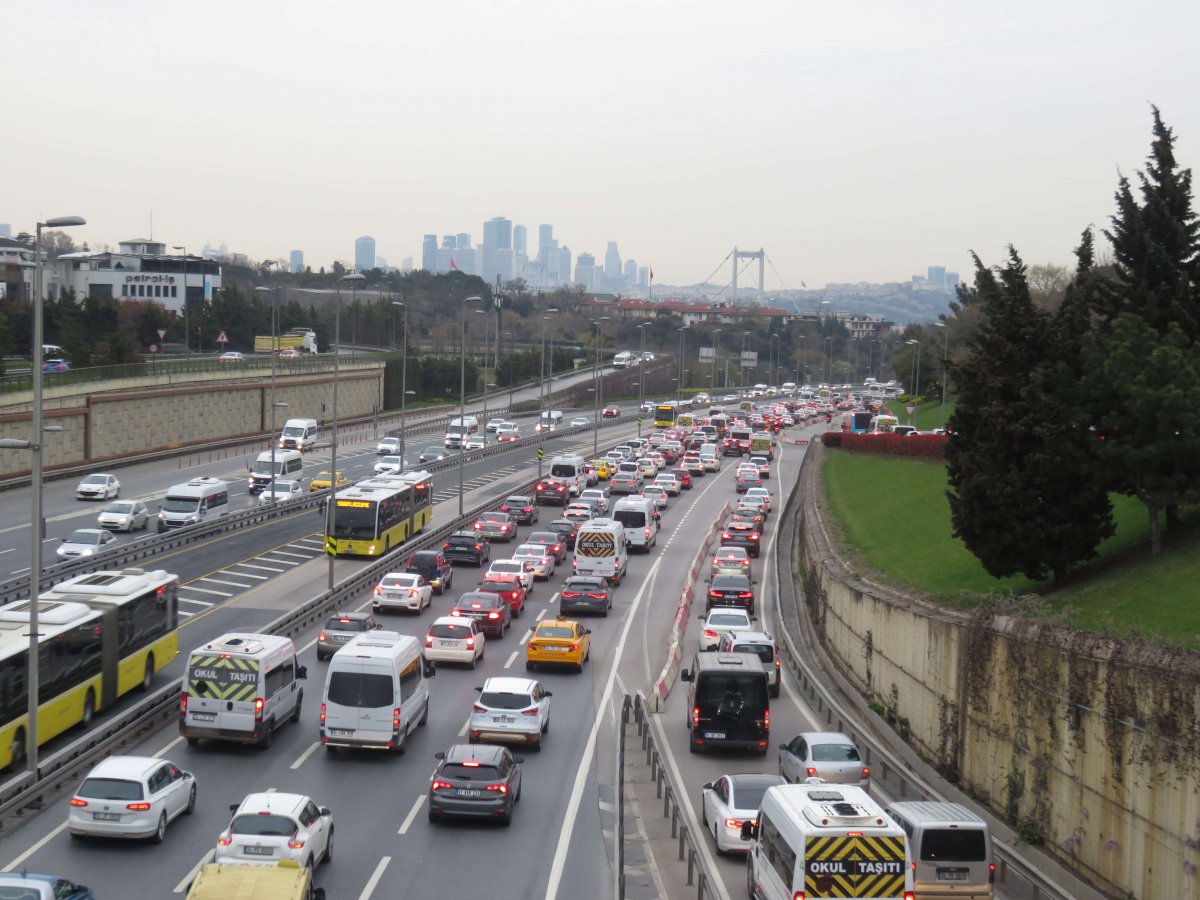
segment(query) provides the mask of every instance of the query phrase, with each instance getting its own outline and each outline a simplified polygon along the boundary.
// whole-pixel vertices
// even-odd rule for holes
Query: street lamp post
[[[276,422],[275,412],[278,407],[276,396],[276,391],[278,351],[278,289],[260,286],[255,288],[256,292],[270,294],[272,302],[271,321],[272,355],[271,378],[271,436],[270,441],[271,465],[270,502],[275,504],[276,470],[276,438],[275,434]],[[266,268],[275,263],[273,259],[262,264]]]
[[[484,316],[485,329],[483,346],[484,350],[483,369],[484,374],[483,379],[484,390],[483,397],[483,423],[484,443],[486,448],[486,429],[488,418],[488,389],[489,385],[488,376],[489,322],[491,315],[491,311],[487,309],[477,309],[474,313]]]
[[[398,306],[404,310],[402,320],[402,382],[401,407],[400,452],[402,469],[406,466],[405,454],[406,442],[405,436],[406,428],[406,404],[407,390],[406,386],[407,366],[407,304],[402,301],[392,301],[393,323],[395,310]]]
[[[769,334],[769,382],[771,386],[777,386],[776,373],[780,334],[774,333]]]
[[[921,348],[921,344],[919,340],[906,340],[907,344],[916,346],[917,352],[914,364],[914,368],[915,374],[910,384],[912,396],[912,401],[911,406],[915,409],[919,392],[920,358]],[[908,424],[912,424],[912,415],[910,412]]]
[[[458,514],[461,518],[464,514],[464,473],[467,433],[465,423],[465,367],[467,320],[466,311],[468,302],[483,302],[483,297],[476,295],[463,298],[462,305],[461,318],[460,371],[460,414],[459,418],[460,438],[458,473]]]
[[[941,429],[944,434],[945,427],[945,414],[946,394],[948,371],[948,338],[949,330],[946,322],[934,322],[935,326],[943,329],[944,337],[944,348],[942,362],[942,372],[941,413],[940,417],[941,423]]]
[[[677,400],[682,399],[682,391],[685,385],[684,369],[685,353],[685,334],[691,323],[684,325],[677,329],[680,337],[680,346],[678,367],[678,382],[679,386],[677,396]]]
[[[639,390],[639,403],[637,413],[638,435],[640,438],[641,432],[641,423],[644,401],[644,393],[645,371],[646,362],[645,355],[645,330],[650,323],[646,322],[636,326],[640,333],[641,341],[641,346],[639,364],[640,371],[638,384]]]
[[[512,332],[504,332],[504,336],[509,338],[510,356],[510,374],[509,378],[510,382],[509,413],[511,413],[514,400],[515,378],[515,356],[514,337]]]
[[[328,558],[327,583],[330,593],[334,588],[334,557],[332,542],[334,533],[335,499],[337,488],[338,411],[339,389],[340,299],[341,283],[346,282],[352,283],[355,293],[359,283],[365,281],[365,277],[360,273],[349,273],[338,279],[335,306],[335,326],[333,347],[334,363],[331,445],[331,482],[326,503],[326,551]]]
[[[715,381],[717,362],[717,358],[719,354],[719,339],[722,329],[718,328],[713,331],[713,353],[712,368],[710,389],[715,395],[716,389],[716,379]]]
[[[182,245],[173,245],[172,249],[178,250],[182,251],[183,261],[183,289],[182,293],[183,301],[184,327],[184,341],[185,351],[190,349],[188,333],[188,316],[187,293],[187,255],[186,246]]]
[[[600,359],[603,334],[601,328],[601,322],[608,321],[609,316],[603,316],[591,322],[596,331],[594,374],[595,389],[594,406],[593,449],[593,456],[598,455],[598,433],[602,400],[603,383],[600,368]]]
[[[31,453],[32,518],[31,541],[28,684],[27,751],[29,771],[36,774],[38,757],[37,719],[39,692],[39,644],[38,599],[40,595],[42,568],[42,542],[44,538],[44,525],[42,513],[43,463],[42,443],[44,430],[43,409],[43,303],[42,229],[86,225],[86,220],[78,216],[64,216],[37,223],[34,253],[35,257],[31,379],[32,383],[31,439],[29,446]]]
[[[748,339],[751,334],[751,331],[743,331],[743,342],[741,352],[741,357],[739,360],[739,367],[741,371],[741,376],[743,395],[748,385],[747,382],[746,356]]]

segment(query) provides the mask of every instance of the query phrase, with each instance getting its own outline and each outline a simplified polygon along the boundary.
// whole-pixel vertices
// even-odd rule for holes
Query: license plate
[[[96,812],[92,814],[95,821],[108,821],[113,822],[120,821],[121,815],[114,813]]]
[[[267,856],[272,856],[274,853],[274,848],[270,847],[252,846],[245,846],[243,850],[244,855]]]
[[[704,737],[708,739],[726,739],[726,732],[705,732]]]
[[[477,789],[460,789],[462,788],[456,790],[456,795],[461,797],[474,798],[478,798],[482,796],[483,792]]]
[[[967,881],[968,870],[964,869],[937,869],[937,879],[941,881]]]
[[[207,722],[215,721],[216,717],[215,713],[194,712],[191,714],[193,720]]]
[[[561,646],[548,646],[545,648],[547,651],[560,652],[568,652],[570,648]]]
[[[455,640],[444,639],[440,640],[440,647],[451,649],[462,649],[464,642],[460,640]]]
[[[501,723],[510,723],[516,720],[512,717],[498,715],[493,717],[493,721]]]
[[[331,728],[327,730],[329,735],[335,737],[348,737],[352,735],[352,730],[344,729],[333,729]]]
[[[351,639],[351,635],[334,635],[333,637],[335,642],[346,642]]]

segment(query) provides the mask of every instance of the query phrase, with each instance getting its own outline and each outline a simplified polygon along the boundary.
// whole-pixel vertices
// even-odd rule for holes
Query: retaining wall
[[[1200,898],[1200,655],[1174,648],[1131,640],[1108,638],[1004,614],[986,606],[967,613],[859,576],[858,566],[845,558],[826,512],[820,468],[826,449],[813,443],[804,460],[793,564],[818,633],[847,678],[876,705],[916,750],[947,777],[1074,870],[1111,893],[1140,898]]]

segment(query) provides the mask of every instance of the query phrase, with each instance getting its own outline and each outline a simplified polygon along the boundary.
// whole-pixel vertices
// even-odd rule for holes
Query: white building
[[[142,238],[120,242],[118,252],[92,252],[87,250],[68,254],[46,261],[44,272],[46,296],[54,297],[60,289],[72,288],[79,297],[112,297],[118,299],[155,300],[169,310],[181,311],[185,292],[193,304],[208,298],[222,286],[220,263],[192,255],[168,254],[166,244]]]

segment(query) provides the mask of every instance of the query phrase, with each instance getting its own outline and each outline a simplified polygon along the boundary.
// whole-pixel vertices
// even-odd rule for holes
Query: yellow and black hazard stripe
[[[585,557],[611,557],[615,555],[615,538],[610,534],[588,534],[584,533],[577,538],[577,550]]]
[[[194,696],[230,701],[247,701],[255,699],[258,694],[260,663],[256,660],[219,656],[192,656],[189,662],[189,693]]]
[[[806,841],[805,864],[805,888],[809,897],[848,898],[902,898],[905,890],[905,838],[901,836],[836,836],[832,837],[811,837]]]

